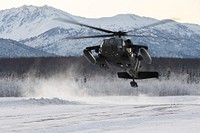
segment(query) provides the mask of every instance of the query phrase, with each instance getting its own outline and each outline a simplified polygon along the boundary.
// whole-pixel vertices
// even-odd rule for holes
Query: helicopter
[[[86,47],[83,51],[83,53],[86,59],[92,64],[94,64],[100,66],[100,68],[109,69],[111,65],[119,68],[124,71],[122,72],[117,72],[118,78],[130,79],[132,80],[130,83],[131,87],[138,87],[138,85],[136,81],[134,81],[138,79],[159,78],[159,73],[155,71],[140,71],[142,61],[144,61],[149,64],[153,63],[152,62],[152,59],[148,51],[148,46],[138,45],[134,44],[130,39],[125,38],[126,36],[143,37],[150,37],[155,38],[158,36],[150,36],[135,34],[128,34],[142,29],[143,29],[167,23],[173,21],[169,19],[166,19],[155,23],[125,32],[123,31],[113,31],[97,27],[92,26],[74,21],[62,18],[58,18],[54,19],[56,20],[76,25],[92,29],[103,32],[108,34],[106,34],[89,36],[82,36],[74,37],[76,36],[68,37],[64,38],[67,39],[75,39],[96,38],[104,38],[101,44],[94,46]],[[93,55],[93,50],[96,54],[97,55]]]

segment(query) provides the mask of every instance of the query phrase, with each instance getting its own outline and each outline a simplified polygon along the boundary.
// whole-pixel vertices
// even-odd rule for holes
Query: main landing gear
[[[138,87],[137,81],[136,83],[133,78],[133,81],[130,82],[131,87]]]

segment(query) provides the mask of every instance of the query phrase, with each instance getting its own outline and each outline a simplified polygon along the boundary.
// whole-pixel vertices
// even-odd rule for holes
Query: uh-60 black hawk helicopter
[[[138,87],[137,82],[136,84],[135,79],[141,79],[156,78],[160,77],[158,72],[146,71],[140,71],[141,65],[142,60],[146,61],[150,65],[152,61],[151,57],[148,52],[148,48],[147,46],[137,45],[133,44],[133,43],[130,39],[126,39],[125,36],[144,37],[152,37],[154,38],[156,36],[149,36],[133,34],[127,34],[133,32],[134,32],[138,30],[147,28],[167,23],[173,21],[168,19],[164,20],[145,26],[132,30],[126,32],[120,31],[113,31],[96,27],[65,19],[61,18],[57,18],[56,20],[73,24],[93,29],[95,30],[104,32],[109,34],[96,35],[92,36],[67,37],[66,39],[74,39],[95,38],[104,38],[111,37],[107,39],[103,39],[102,44],[96,46],[86,47],[83,51],[84,55],[88,61],[92,64],[96,64],[100,66],[102,68],[108,69],[110,65],[112,65],[122,69],[125,72],[118,72],[117,74],[119,78],[131,79],[133,80],[129,83],[133,87]],[[94,50],[97,54],[95,57],[92,53]]]

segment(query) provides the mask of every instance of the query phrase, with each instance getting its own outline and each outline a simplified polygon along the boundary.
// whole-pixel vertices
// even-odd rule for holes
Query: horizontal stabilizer
[[[119,78],[132,79],[142,79],[155,78],[159,78],[159,73],[157,72],[153,72],[145,71],[147,72],[143,71],[140,71],[142,72],[137,72],[136,76],[132,77],[129,73],[125,72],[119,72],[117,73]]]
[[[122,78],[129,79],[133,79],[133,77],[126,72],[119,72],[117,73],[118,77],[118,78]]]
[[[137,77],[134,78],[136,79],[142,79],[155,78],[159,78],[159,73],[157,72],[150,72],[146,71],[148,72],[139,72],[137,73]]]

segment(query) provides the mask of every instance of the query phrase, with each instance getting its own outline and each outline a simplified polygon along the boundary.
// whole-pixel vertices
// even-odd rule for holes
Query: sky
[[[136,15],[150,17],[158,19],[172,19],[180,22],[189,23],[195,23],[200,25],[200,0],[1,0],[0,9],[0,10],[7,9],[14,7],[19,7],[23,5],[28,5],[41,6],[46,5],[54,7],[62,10],[74,15],[90,18],[110,17],[119,14],[134,14]]]

